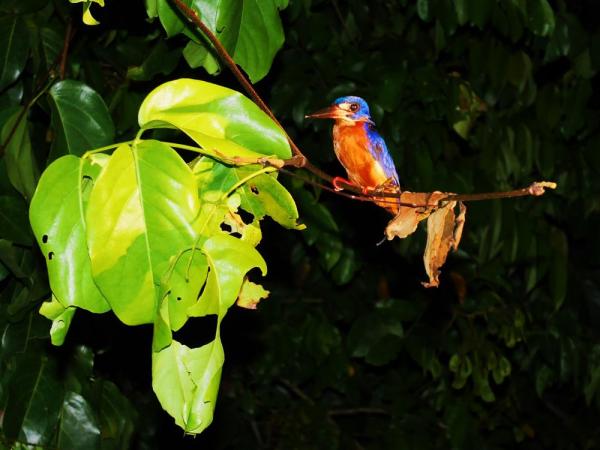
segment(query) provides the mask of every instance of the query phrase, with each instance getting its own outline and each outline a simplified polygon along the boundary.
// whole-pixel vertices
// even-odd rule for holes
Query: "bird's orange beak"
[[[305,118],[326,119],[341,119],[346,118],[346,112],[340,108],[336,105],[332,105],[322,109],[310,114],[306,115]]]

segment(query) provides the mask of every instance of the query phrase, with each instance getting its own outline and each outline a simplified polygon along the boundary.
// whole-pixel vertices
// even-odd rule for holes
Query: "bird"
[[[343,96],[335,100],[330,106],[305,116],[305,118],[320,119],[334,119],[333,134],[333,144],[335,155],[347,172],[348,180],[341,177],[334,177],[332,182],[335,190],[342,190],[339,184],[344,183],[359,187],[364,194],[371,192],[400,192],[400,182],[394,162],[389,153],[384,140],[376,129],[375,124],[371,118],[368,104],[363,98],[356,96]],[[390,196],[374,202],[396,216],[400,207],[399,199],[395,200]]]

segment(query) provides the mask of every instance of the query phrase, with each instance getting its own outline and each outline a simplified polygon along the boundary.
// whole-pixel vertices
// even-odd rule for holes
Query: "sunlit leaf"
[[[229,157],[238,156],[257,157],[263,155],[275,156],[285,159],[291,156],[290,148],[284,133],[272,120],[251,101],[236,91],[204,81],[188,79],[179,79],[161,85],[149,94],[140,107],[138,120],[141,127],[147,129],[154,128],[175,127],[186,133],[201,146],[211,153],[217,151]]]
[[[88,197],[93,184],[97,179],[100,172],[99,166],[71,155],[67,155],[57,160],[48,167],[42,176],[30,207],[30,222],[39,245],[46,259],[51,289],[56,298],[65,307],[74,306],[98,313],[107,312],[110,307],[98,289],[92,277],[90,261],[86,239],[86,226],[84,222]]]
[[[159,352],[153,352],[152,369],[153,388],[163,408],[174,418],[176,423],[188,433],[195,434],[203,431],[212,422],[224,358],[223,350],[218,333],[216,339],[210,343],[196,349],[192,349],[173,340],[171,345]]]
[[[40,314],[53,322],[50,331],[51,341],[53,345],[59,346],[63,344],[75,312],[76,308],[72,306],[66,307],[61,304],[53,295],[50,302],[44,302],[40,308]]]
[[[84,24],[91,26],[100,24],[92,15],[90,10],[91,6],[95,3],[102,7],[104,6],[104,0],[68,0],[72,3],[83,3],[83,11],[82,20]]]
[[[237,185],[243,182],[236,191],[240,196],[242,208],[253,215],[255,219],[262,220],[265,216],[269,216],[285,228],[300,229],[304,228],[296,222],[299,217],[295,202],[290,193],[280,183],[273,174],[262,173],[260,166],[249,166],[229,167],[204,157],[194,165],[194,172],[201,186],[202,196],[207,199],[212,195],[222,195]]]
[[[178,260],[188,261],[191,256],[197,237],[192,225],[198,214],[197,185],[190,169],[175,151],[158,141],[144,141],[134,146],[124,145],[117,148],[95,184],[90,195],[86,217],[88,242],[94,279],[118,317],[127,324],[152,323],[157,309],[161,285],[176,283],[174,279],[186,280],[198,275],[201,270],[200,260],[194,259],[188,272],[186,264],[177,264]]]
[[[248,280],[244,280],[244,282],[240,291],[239,296],[236,302],[237,306],[248,309],[256,309],[258,304],[262,299],[267,298],[270,292],[264,289],[262,285],[254,283]]]
[[[222,317],[233,304],[238,296],[246,273],[254,267],[259,267],[264,276],[267,269],[264,261],[256,249],[241,240],[225,234],[217,234],[208,239],[203,245],[202,250],[209,262],[210,270],[207,282],[201,297],[195,305],[188,310],[190,316],[200,316],[216,314]]]

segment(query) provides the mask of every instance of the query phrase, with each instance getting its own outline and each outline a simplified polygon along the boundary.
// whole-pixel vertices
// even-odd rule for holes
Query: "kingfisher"
[[[321,119],[328,118],[336,120],[333,127],[333,145],[335,154],[347,173],[348,179],[340,177],[335,177],[332,182],[334,187],[338,191],[343,189],[339,186],[341,182],[359,187],[364,193],[375,192],[400,192],[400,181],[394,163],[388,151],[384,140],[375,128],[375,124],[371,118],[369,107],[366,101],[360,97],[354,96],[345,96],[337,99],[328,107],[305,116],[307,118],[314,118]],[[393,214],[397,214],[400,206],[399,199],[395,201],[391,196],[374,202]]]

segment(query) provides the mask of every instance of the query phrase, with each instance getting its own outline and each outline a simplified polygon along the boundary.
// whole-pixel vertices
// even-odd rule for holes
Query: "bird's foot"
[[[339,183],[341,183],[352,186],[356,186],[356,184],[347,179],[337,176],[333,178],[332,182],[333,188],[334,186],[335,191],[340,191],[344,190],[343,186],[342,188]]]
[[[400,187],[394,179],[390,177],[384,182],[374,188],[373,187],[373,192],[376,193],[381,193],[388,192],[386,193],[395,192],[399,192],[401,191]]]

